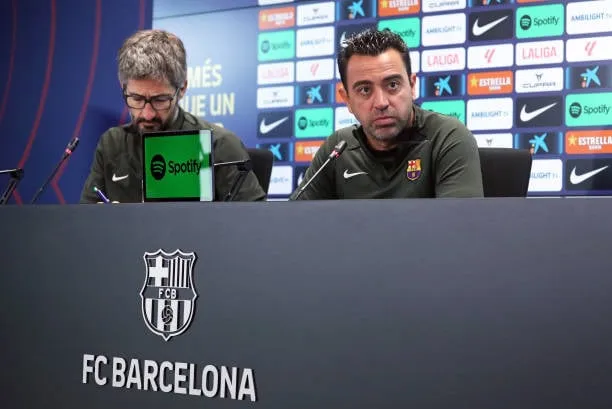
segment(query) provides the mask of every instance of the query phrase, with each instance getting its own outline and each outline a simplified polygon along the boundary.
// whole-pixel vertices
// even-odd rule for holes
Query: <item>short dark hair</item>
[[[346,80],[346,72],[349,59],[354,55],[358,55],[377,56],[390,49],[396,49],[401,55],[403,60],[409,77],[411,76],[411,64],[408,47],[400,36],[387,28],[382,30],[370,28],[352,36],[345,40],[338,55],[337,60],[338,68],[342,83],[346,91],[348,92]]]

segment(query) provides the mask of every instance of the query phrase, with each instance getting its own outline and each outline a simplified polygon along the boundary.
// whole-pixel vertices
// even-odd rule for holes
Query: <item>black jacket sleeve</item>
[[[479,155],[476,140],[469,130],[459,122],[456,127],[448,134],[441,145],[434,165],[436,169],[435,194],[437,198],[477,198],[484,197]]]
[[[96,203],[101,201],[93,189],[95,185],[104,192],[106,191],[104,171],[103,143],[106,133],[100,138],[95,151],[90,171],[82,190],[79,203]]]

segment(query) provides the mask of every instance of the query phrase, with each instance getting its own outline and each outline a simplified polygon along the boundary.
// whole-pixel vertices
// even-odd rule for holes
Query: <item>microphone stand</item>
[[[236,166],[238,170],[238,175],[234,181],[229,191],[225,196],[223,201],[233,201],[236,195],[239,191],[245,179],[248,174],[252,169],[251,161],[248,158],[247,160],[233,161],[217,163],[213,165],[215,168],[219,167],[232,166]]]
[[[6,189],[0,198],[0,205],[7,204],[14,191],[17,187],[20,181],[23,179],[24,173],[23,169],[17,168],[18,169],[1,170],[0,174],[10,174],[10,180],[8,185]]]
[[[345,140],[341,140],[334,148],[328,156],[326,160],[319,168],[315,173],[301,188],[296,195],[292,200],[297,200],[301,195],[307,188],[318,176],[322,171],[322,170],[326,168],[331,161],[335,160],[342,154],[348,144]]]
[[[38,190],[32,199],[30,204],[34,204],[39,197],[51,181],[55,176],[64,162],[69,158],[78,145],[80,139],[76,137],[70,141],[63,154],[60,160],[47,179],[43,184]]]
[[[326,168],[328,164],[332,159],[333,158],[327,158],[327,160],[319,168],[316,172],[302,187],[298,192],[293,200],[297,200],[307,188],[311,183],[313,181],[318,177],[319,173]]]

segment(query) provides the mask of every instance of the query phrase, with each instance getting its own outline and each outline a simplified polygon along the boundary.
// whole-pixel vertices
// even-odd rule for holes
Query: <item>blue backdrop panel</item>
[[[14,203],[28,202],[56,164],[69,140],[74,136],[80,136],[81,142],[75,154],[60,172],[40,199],[39,203],[76,203],[88,171],[98,138],[106,129],[119,123],[124,109],[117,78],[116,53],[123,40],[139,28],[148,28],[151,24],[152,5],[150,0],[95,0],[89,1],[63,0],[12,0],[0,4],[0,112],[0,168],[24,167],[25,177],[14,197]],[[1,178],[0,186],[4,187],[7,181]]]

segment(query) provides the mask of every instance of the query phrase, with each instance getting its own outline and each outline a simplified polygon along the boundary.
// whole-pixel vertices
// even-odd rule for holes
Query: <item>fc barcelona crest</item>
[[[421,173],[421,161],[420,159],[416,159],[414,160],[409,160],[408,162],[406,174],[408,179],[412,181],[416,180],[420,177]]]
[[[197,257],[193,252],[185,253],[178,249],[172,253],[167,253],[160,249],[153,253],[145,252],[144,259],[146,270],[144,284],[140,293],[143,318],[148,328],[154,333],[162,337],[165,341],[186,331],[193,319],[197,295],[194,284],[193,268]]]

